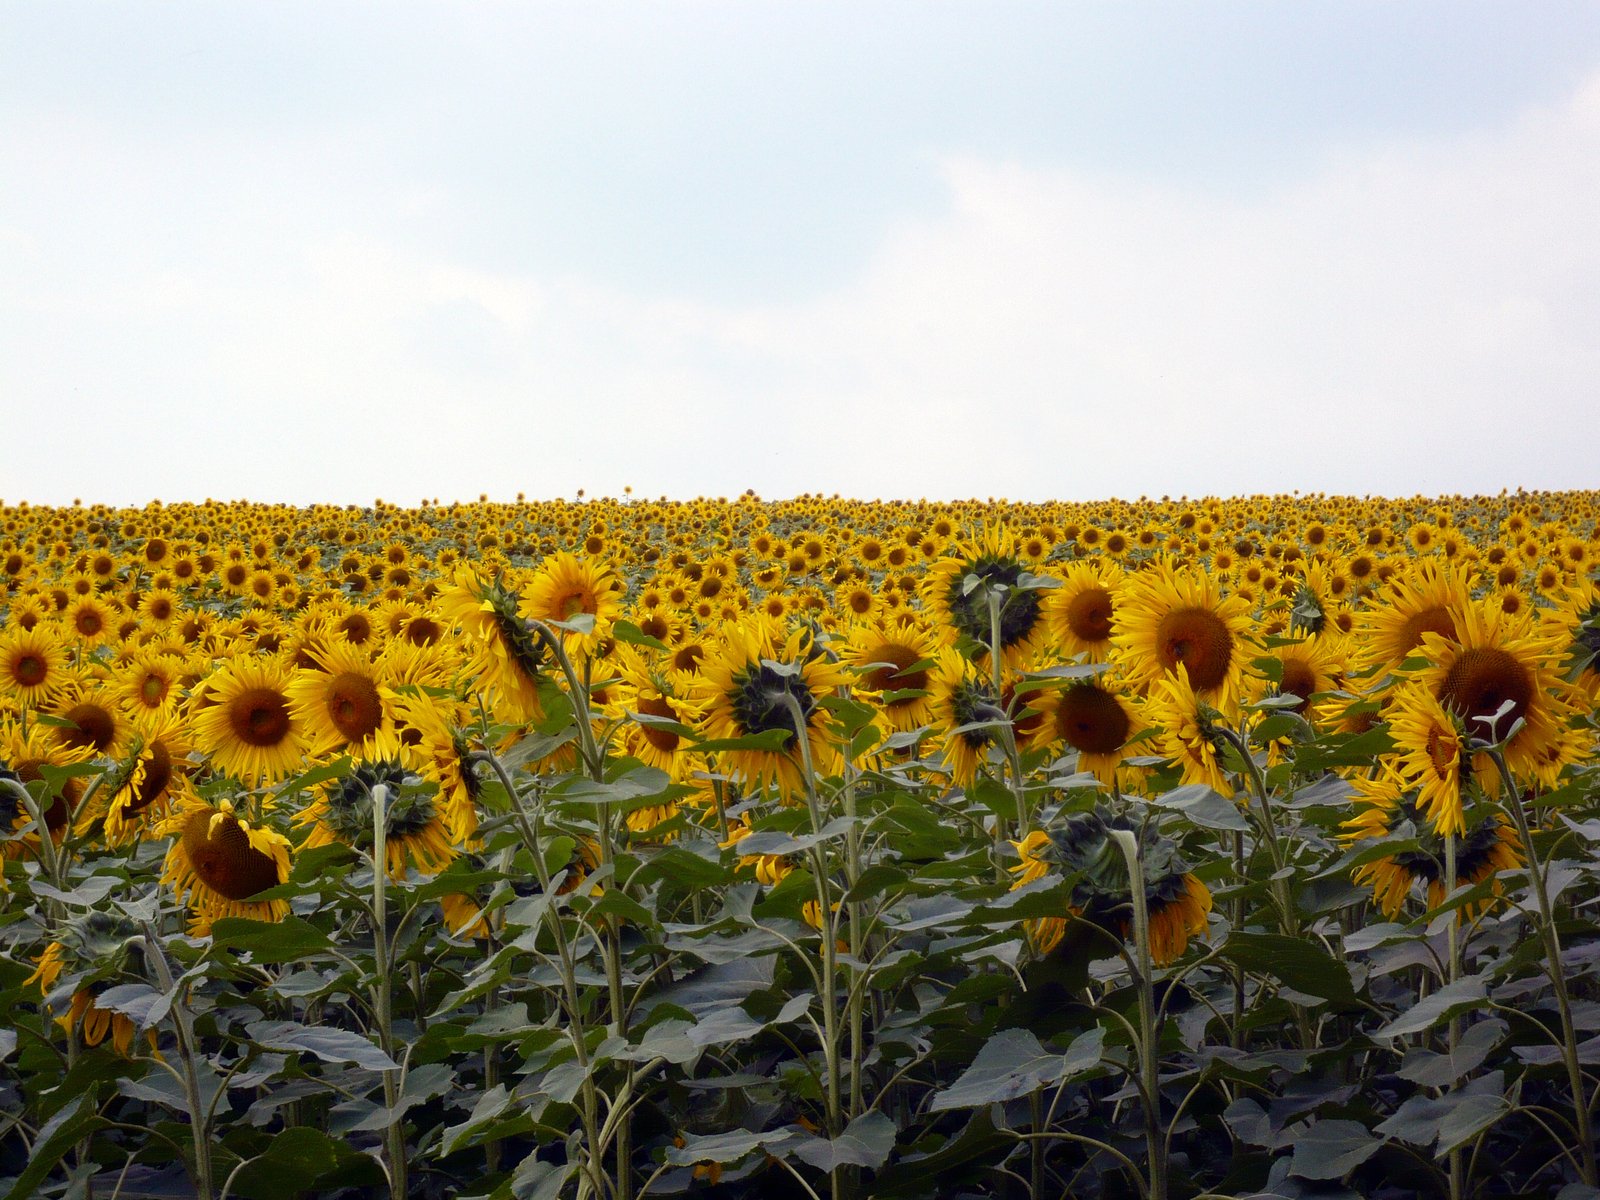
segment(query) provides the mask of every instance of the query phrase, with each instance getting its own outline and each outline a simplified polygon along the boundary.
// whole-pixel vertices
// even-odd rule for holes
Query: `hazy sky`
[[[1592,3],[1084,3],[642,0],[626,3],[128,3],[12,0],[0,8],[0,498],[44,503],[239,498],[308,502],[604,494],[725,494],[1065,498],[1306,490],[1394,495],[1600,485],[1600,6]]]

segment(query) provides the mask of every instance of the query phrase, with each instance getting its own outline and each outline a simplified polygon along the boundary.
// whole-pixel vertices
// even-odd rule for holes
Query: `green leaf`
[[[85,1092],[78,1095],[56,1112],[39,1130],[34,1139],[27,1166],[15,1181],[5,1200],[29,1200],[39,1194],[38,1187],[80,1138],[104,1123],[99,1115],[97,1098],[94,1092]]]
[[[793,1156],[819,1171],[830,1172],[841,1166],[853,1166],[876,1170],[886,1162],[895,1145],[896,1129],[894,1121],[879,1110],[874,1110],[854,1119],[839,1136],[831,1141],[819,1138],[797,1144],[793,1149]]]
[[[672,1165],[689,1166],[699,1163],[734,1163],[759,1148],[769,1153],[786,1149],[798,1136],[792,1129],[761,1132],[734,1130],[707,1136],[686,1136],[682,1146],[669,1146],[666,1150],[666,1161]]]
[[[347,1142],[307,1126],[293,1126],[273,1135],[262,1154],[242,1165],[233,1177],[230,1193],[256,1200],[277,1200],[313,1190],[323,1194],[349,1187],[377,1187],[384,1182],[383,1170],[371,1156],[352,1149]]]
[[[733,738],[709,739],[696,744],[695,749],[704,752],[739,751],[755,751],[778,752],[785,751],[795,735],[789,729],[778,728]]]
[[[1481,1065],[1500,1042],[1508,1028],[1506,1022],[1495,1019],[1476,1022],[1464,1032],[1454,1053],[1439,1053],[1419,1046],[1409,1049],[1397,1072],[1401,1077],[1423,1086],[1441,1088],[1452,1086]]]
[[[979,1051],[971,1065],[950,1087],[935,1095],[929,1107],[933,1111],[974,1107],[1017,1098],[1091,1068],[1099,1062],[1104,1033],[1099,1026],[1076,1037],[1065,1054],[1047,1052],[1030,1030],[1017,1028],[1004,1030],[990,1038]]]
[[[1373,1036],[1377,1037],[1398,1038],[1430,1029],[1455,1013],[1483,1006],[1486,1000],[1486,976],[1474,974],[1442,987],[1378,1030]]]
[[[1438,1098],[1421,1095],[1412,1096],[1387,1120],[1376,1127],[1378,1132],[1420,1146],[1433,1146],[1436,1157],[1442,1157],[1482,1132],[1512,1109],[1504,1094],[1504,1072],[1495,1071]]]
[[[663,652],[669,648],[658,639],[643,632],[638,625],[630,621],[620,619],[613,622],[610,632],[616,641],[629,644],[641,645]]]
[[[1195,825],[1212,829],[1243,832],[1251,830],[1251,825],[1240,812],[1237,804],[1208,786],[1201,784],[1191,784],[1176,788],[1153,800],[1159,806],[1180,812]]]
[[[326,934],[302,918],[291,915],[278,922],[264,922],[246,918],[226,917],[216,920],[212,927],[212,953],[214,957],[231,956],[249,951],[254,962],[264,964],[297,963],[310,956],[331,951],[333,944]]]
[[[350,1062],[370,1070],[396,1070],[400,1066],[368,1039],[354,1032],[331,1027],[314,1027],[286,1021],[259,1021],[246,1026],[251,1039],[264,1048],[288,1051],[304,1051],[328,1062]]]
[[[1342,1004],[1358,1004],[1347,965],[1333,957],[1316,940],[1276,934],[1235,932],[1229,936],[1219,956],[1252,972],[1273,977],[1298,992]]]
[[[1293,1137],[1294,1148],[1290,1163],[1290,1173],[1304,1178],[1323,1180],[1342,1178],[1373,1155],[1384,1143],[1356,1121],[1344,1120],[1318,1120]]]

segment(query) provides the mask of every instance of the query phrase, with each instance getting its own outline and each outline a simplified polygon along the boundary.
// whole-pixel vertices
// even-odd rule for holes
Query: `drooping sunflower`
[[[303,729],[311,753],[319,756],[338,751],[360,759],[387,759],[400,750],[393,708],[394,695],[384,674],[364,650],[341,640],[328,640],[304,648],[316,669],[298,669],[285,689],[294,715]]]
[[[40,623],[30,628],[14,625],[0,634],[0,694],[8,695],[24,707],[36,707],[48,703],[71,682],[68,649],[53,625]]]
[[[450,830],[442,816],[438,787],[398,760],[367,760],[344,777],[319,786],[317,799],[294,817],[294,824],[310,830],[303,845],[307,848],[340,843],[370,854],[374,848],[375,813],[372,790],[381,784],[385,789],[385,867],[391,878],[402,878],[411,864],[424,874],[438,874],[455,856]]]
[[[1041,592],[1030,586],[1020,586],[1028,569],[1018,556],[1013,537],[1001,527],[989,526],[976,537],[960,544],[930,567],[921,585],[927,606],[937,615],[941,635],[947,644],[968,643],[979,660],[986,659],[993,633],[989,595],[999,595],[999,639],[1002,659],[1012,667],[1031,656],[1047,633]]]
[[[1160,729],[1151,742],[1155,751],[1179,766],[1183,784],[1203,784],[1226,796],[1234,795],[1233,779],[1222,763],[1221,748],[1224,743],[1218,730],[1221,715],[1203,700],[1190,685],[1185,664],[1179,664],[1176,675],[1158,678],[1141,704],[1142,715],[1149,724]]]
[[[436,601],[442,620],[459,628],[465,644],[464,672],[482,690],[497,717],[515,725],[531,721],[543,713],[537,692],[546,652],[518,612],[519,597],[501,580],[485,584],[471,567],[459,567],[453,583],[441,591]]]
[[[1223,596],[1210,576],[1195,569],[1178,566],[1166,556],[1126,578],[1113,618],[1115,657],[1132,685],[1149,691],[1161,679],[1172,679],[1183,667],[1189,688],[1217,709],[1231,713],[1239,700],[1252,638],[1252,623],[1249,604],[1239,596]]]
[[[1501,714],[1492,731],[1502,738],[1519,719],[1523,723],[1505,746],[1506,763],[1517,777],[1553,786],[1562,768],[1583,751],[1583,743],[1566,735],[1573,709],[1564,697],[1567,687],[1555,669],[1565,651],[1554,626],[1534,623],[1529,613],[1509,614],[1492,603],[1472,602],[1455,613],[1455,634],[1451,639],[1430,631],[1423,635],[1421,655],[1430,663],[1414,675],[1443,706],[1461,718],[1469,737],[1487,737],[1491,730],[1489,719]],[[1493,796],[1501,784],[1488,755],[1478,755],[1473,765],[1480,785]]]
[[[1019,857],[1018,865],[1008,868],[1014,878],[1010,888],[1014,890],[1048,876],[1054,861],[1044,856],[1052,846],[1050,835],[1042,830],[1033,830],[1020,841],[1010,842]],[[1059,945],[1065,933],[1068,917],[1058,916],[1027,918],[1023,923],[1029,942],[1037,955],[1045,955]]]
[[[219,770],[260,786],[286,779],[301,764],[305,750],[305,734],[301,719],[295,714],[289,692],[292,673],[279,659],[250,654],[227,661],[206,680],[191,715],[194,741]]]
[[[1431,690],[1415,680],[1395,692],[1386,711],[1390,735],[1396,747],[1395,765],[1404,781],[1418,792],[1418,806],[1442,835],[1461,834],[1465,831],[1462,793],[1466,755],[1465,737],[1460,716],[1447,710]]]
[[[470,759],[475,748],[465,728],[465,710],[454,702],[437,699],[418,689],[399,693],[395,703],[400,738],[421,776],[438,786],[437,800],[453,842],[471,845],[477,834],[482,783]]]
[[[86,760],[86,752],[64,746],[50,736],[50,728],[36,723],[25,727],[19,722],[0,717],[0,780],[25,787],[45,779],[44,768],[66,766]],[[69,823],[84,793],[79,778],[69,778],[42,804],[44,821],[54,841],[58,843],[65,837]],[[10,832],[23,828],[31,819],[26,806],[10,787],[0,787],[0,828]],[[25,837],[0,843],[0,855],[9,858],[36,853],[39,847],[38,834],[35,830]]]
[[[104,817],[104,829],[107,840],[115,845],[153,820],[164,818],[171,798],[183,785],[189,769],[188,756],[192,747],[184,724],[175,713],[166,712],[134,720],[132,760],[115,778]]]
[[[929,670],[938,648],[937,635],[918,619],[907,622],[892,620],[857,623],[849,628],[839,649],[841,660],[858,673],[855,695],[877,705],[890,732],[909,732],[928,724],[933,718],[928,692]]]
[[[782,730],[792,735],[782,750],[738,749],[717,752],[736,778],[747,783],[773,787],[785,801],[801,794],[805,781],[797,737],[804,736],[814,770],[822,777],[837,770],[841,758],[829,727],[828,712],[818,702],[847,681],[843,668],[827,659],[813,643],[810,630],[801,626],[785,637],[779,624],[766,618],[754,615],[724,627],[719,650],[701,664],[701,673],[689,686],[689,696],[702,706],[701,728],[709,739],[733,739]],[[799,708],[799,722],[791,704]]]
[[[214,805],[191,794],[183,796],[156,832],[174,838],[164,861],[161,881],[172,885],[178,900],[191,910],[190,932],[196,936],[207,936],[214,921],[223,917],[239,917],[261,921],[279,921],[290,911],[286,899],[256,900],[251,898],[287,881],[290,868],[290,842],[271,827],[252,824],[236,813],[230,800],[224,799]]]
[[[1044,603],[1044,619],[1052,638],[1067,656],[1086,654],[1091,661],[1106,661],[1112,649],[1113,620],[1119,591],[1127,573],[1113,558],[1098,558],[1077,561],[1066,568],[1061,586],[1047,593]]]
[[[568,622],[581,614],[593,618],[593,627],[589,632],[559,631],[569,653],[576,655],[593,653],[599,643],[609,636],[611,625],[620,613],[626,588],[620,577],[607,565],[578,557],[567,551],[560,551],[546,558],[524,588],[518,611],[523,618],[545,622]]]
[[[97,1046],[110,1037],[115,1051],[125,1057],[130,1056],[137,1027],[126,1014],[98,1007],[95,999],[109,987],[137,980],[132,945],[141,931],[124,916],[92,911],[64,926],[38,959],[35,970],[23,983],[38,986],[42,995],[49,996],[65,972],[73,989],[67,1012],[55,1019],[64,1030],[78,1029],[85,1045]],[[158,1045],[154,1028],[145,1033],[151,1051]]]
[[[939,735],[943,759],[950,769],[955,786],[964,788],[971,785],[991,748],[1001,744],[998,728],[969,728],[975,725],[1002,722],[1006,720],[1000,697],[996,696],[989,680],[979,675],[969,660],[952,648],[947,646],[940,649],[929,677],[929,688],[934,728]]]
[[[1031,703],[1043,713],[1043,719],[1032,731],[1027,743],[1034,749],[1063,744],[1078,753],[1078,770],[1094,774],[1107,788],[1115,786],[1118,768],[1130,752],[1127,743],[1147,727],[1138,707],[1123,695],[1115,680],[1102,676],[1071,681],[1066,687],[1034,693]]]

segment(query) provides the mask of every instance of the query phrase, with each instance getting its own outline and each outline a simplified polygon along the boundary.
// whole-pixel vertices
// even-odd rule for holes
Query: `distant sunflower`
[[[689,739],[649,719],[692,725],[699,716],[699,705],[688,697],[688,678],[655,667],[630,646],[621,645],[611,659],[619,676],[605,709],[608,718],[622,722],[617,728],[621,752],[666,772],[673,781],[680,782],[704,762]]]
[[[374,848],[374,821],[373,789],[382,784],[386,788],[385,817],[385,867],[391,878],[402,878],[411,864],[423,874],[438,874],[456,855],[449,830],[441,815],[437,786],[422,779],[397,760],[363,762],[347,776],[319,786],[317,799],[294,817],[294,824],[310,830],[303,845],[307,848],[340,843],[370,854]]]
[[[1338,641],[1330,636],[1315,636],[1296,642],[1279,644],[1265,651],[1265,655],[1279,663],[1278,680],[1272,684],[1262,681],[1262,693],[1274,696],[1296,696],[1300,701],[1289,710],[1309,718],[1313,715],[1312,697],[1337,690],[1342,681],[1346,661]]]
[[[116,671],[114,685],[124,707],[134,712],[157,713],[175,710],[180,694],[183,665],[181,659],[168,654],[143,651],[134,655]]]
[[[752,616],[723,628],[721,650],[701,664],[701,674],[690,686],[689,696],[702,706],[701,728],[709,739],[732,739],[782,730],[792,735],[782,750],[738,749],[718,752],[721,759],[741,781],[773,787],[784,800],[798,796],[804,789],[803,769],[795,738],[804,735],[814,769],[820,777],[834,772],[840,759],[829,727],[827,711],[818,702],[846,681],[843,669],[813,650],[808,629],[800,628],[784,637],[779,626],[768,619]],[[790,704],[791,697],[799,711],[799,723]]]
[[[841,661],[858,672],[856,694],[864,700],[875,701],[890,732],[909,732],[931,722],[932,711],[928,694],[929,672],[938,644],[934,633],[919,621],[908,624],[896,620],[861,622],[850,627],[840,647]]]
[[[1048,593],[1044,602],[1044,618],[1049,632],[1064,653],[1070,656],[1085,654],[1093,661],[1105,661],[1111,653],[1114,615],[1118,593],[1127,574],[1113,559],[1097,558],[1077,561],[1066,568],[1062,585]]]
[[[359,759],[386,759],[399,752],[393,707],[394,695],[382,673],[364,650],[341,640],[330,640],[304,648],[316,668],[298,670],[284,690],[314,756],[343,751]]]
[[[16,625],[0,634],[0,694],[6,694],[25,707],[36,707],[47,703],[71,682],[67,649],[53,626],[41,623],[31,628]]]
[[[1127,678],[1137,687],[1149,689],[1159,680],[1173,678],[1182,667],[1188,677],[1185,685],[1213,706],[1230,713],[1239,700],[1252,631],[1249,603],[1237,596],[1223,597],[1211,577],[1194,569],[1178,567],[1165,558],[1127,577],[1114,617],[1113,643]]]
[[[164,862],[161,881],[173,885],[178,901],[191,909],[191,932],[198,937],[208,934],[214,921],[223,917],[239,917],[261,921],[279,921],[289,913],[288,901],[281,899],[258,901],[251,898],[287,881],[290,867],[290,844],[284,836],[265,826],[254,826],[234,812],[231,802],[225,799],[214,805],[192,795],[185,796],[158,830],[159,835],[175,837]]]
[[[295,714],[288,691],[291,675],[286,666],[276,659],[250,655],[229,660],[205,681],[204,703],[191,716],[195,743],[221,771],[258,785],[274,783],[288,777],[301,764],[306,744],[301,719]]]

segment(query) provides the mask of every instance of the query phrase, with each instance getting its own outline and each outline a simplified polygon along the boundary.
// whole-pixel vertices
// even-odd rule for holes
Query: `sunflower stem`
[[[388,787],[380,783],[374,785],[370,792],[373,814],[373,887],[372,900],[374,935],[375,977],[373,999],[382,1051],[392,1059],[394,1055],[391,1005],[392,1001],[386,911],[387,848],[386,844]],[[399,1199],[407,1195],[407,1153],[402,1122],[393,1118],[385,1130],[391,1195]],[[392,1112],[398,1104],[403,1078],[403,1068],[382,1071],[386,1107]]]
[[[1540,912],[1539,932],[1545,945],[1546,973],[1552,984],[1561,1022],[1562,1042],[1561,1047],[1573,1096],[1584,1183],[1592,1187],[1600,1185],[1591,1118],[1591,1103],[1586,1090],[1578,1053],[1570,999],[1562,963],[1562,953],[1550,898],[1544,864],[1539,860],[1524,806],[1522,793],[1510,771],[1501,745],[1488,750],[1501,778],[1506,797],[1505,805],[1517,828],[1527,860],[1529,877]]]
[[[212,1200],[214,1189],[208,1111],[203,1101],[196,1062],[196,1043],[192,1017],[184,997],[178,993],[166,955],[152,927],[146,924],[144,939],[147,960],[153,969],[162,992],[172,996],[171,1011],[182,1065],[181,1077],[189,1114],[195,1163],[194,1181],[198,1200]]]
[[[1128,830],[1114,829],[1109,831],[1126,860],[1133,917],[1140,1030],[1138,1050],[1140,1062],[1141,1090],[1145,1105],[1145,1128],[1147,1152],[1148,1194],[1151,1200],[1167,1200],[1167,1173],[1165,1161],[1165,1143],[1161,1133],[1159,1059],[1156,1010],[1153,989],[1153,965],[1150,944],[1149,916],[1141,851],[1134,833]]]
[[[1461,949],[1459,937],[1460,929],[1460,906],[1451,912],[1447,929],[1447,984],[1453,984],[1458,980],[1460,972]],[[1444,836],[1445,876],[1445,894],[1447,898],[1453,895],[1457,887],[1458,871],[1458,851],[1456,835],[1452,832]],[[1450,1200],[1462,1200],[1464,1193],[1464,1153],[1458,1145],[1449,1152],[1448,1161]],[[1452,1013],[1447,1026],[1447,1046],[1453,1061],[1460,1045],[1461,1021],[1459,1013]]]

